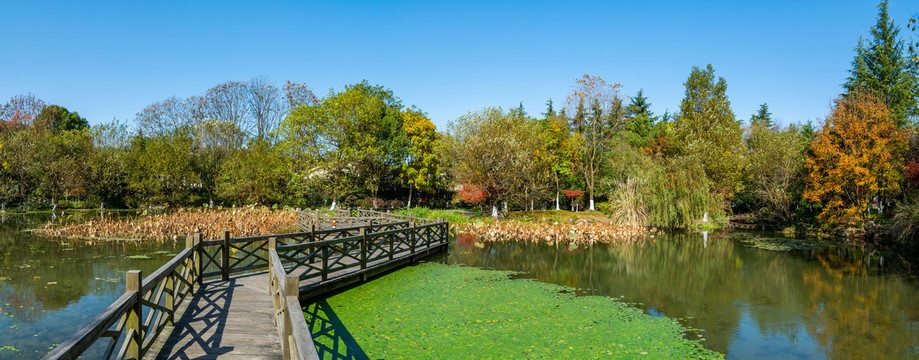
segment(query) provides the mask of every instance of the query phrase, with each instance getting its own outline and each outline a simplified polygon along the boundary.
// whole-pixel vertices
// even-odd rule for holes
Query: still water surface
[[[625,246],[597,245],[577,248],[529,243],[477,243],[473,237],[460,235],[446,262],[472,266],[524,272],[523,277],[578,288],[581,293],[623,298],[653,315],[681,318],[687,327],[699,329],[686,336],[705,339],[703,345],[735,359],[886,359],[919,358],[919,291],[900,255],[874,252],[863,247],[848,246],[816,251],[779,252],[748,247],[737,241],[740,237],[777,236],[769,233],[724,232],[709,235],[706,241],[701,234],[683,233],[657,236],[654,241]]]
[[[585,294],[621,297],[655,315],[682,318],[685,325],[700,330],[689,333],[688,337],[703,338],[705,346],[737,359],[778,358],[880,359],[919,358],[919,290],[907,263],[898,254],[886,254],[853,246],[816,251],[778,252],[747,247],[737,241],[739,237],[776,236],[768,233],[725,232],[712,234],[704,241],[701,234],[682,233],[657,236],[655,240],[627,246],[596,245],[588,248],[522,243],[479,243],[467,236],[460,235],[444,262],[487,268],[520,271],[524,277],[577,288]],[[182,249],[175,244],[120,242],[103,244],[36,237],[22,231],[49,221],[49,215],[8,215],[0,218],[0,359],[38,359],[98,314],[124,292],[124,271],[141,268],[148,275]]]
[[[140,268],[146,275],[155,270],[179,251],[173,244],[122,242],[96,244],[62,239],[51,239],[33,236],[23,230],[34,228],[49,221],[51,214],[0,215],[0,359],[38,359],[54,346],[68,338],[124,293],[124,271]],[[90,212],[82,216],[95,216]]]

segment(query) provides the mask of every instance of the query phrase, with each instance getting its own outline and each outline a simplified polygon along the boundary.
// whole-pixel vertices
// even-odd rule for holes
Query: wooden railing
[[[301,231],[306,232],[316,230],[332,228],[344,227],[367,226],[382,223],[397,221],[402,221],[411,222],[415,224],[432,224],[437,222],[435,220],[366,209],[341,209],[337,210],[322,210],[300,211],[298,214],[298,225]]]
[[[194,291],[196,283],[200,283],[199,259],[195,240],[200,240],[200,233],[195,237],[189,237],[186,242],[186,248],[176,256],[149,276],[143,279],[141,271],[135,270],[126,272],[126,293],[112,304],[69,339],[46,355],[43,359],[76,359],[102,339],[109,339],[108,344],[100,343],[103,359],[140,359],[150,348],[165,327],[171,325],[174,321],[176,308]]]
[[[310,353],[316,353],[303,318],[303,327],[287,321],[300,311],[299,303],[287,299],[301,295],[300,282],[325,281],[334,273],[359,267],[362,271],[388,261],[447,244],[449,223],[367,210],[337,210],[335,214],[356,214],[360,219],[349,222],[358,225],[321,229],[314,223],[309,224],[311,231],[306,232],[237,238],[231,238],[229,232],[224,232],[223,239],[202,241],[201,233],[188,237],[185,249],[145,279],[138,269],[126,273],[126,293],[117,300],[69,339],[46,355],[43,359],[76,359],[92,347],[103,346],[101,359],[142,359],[165,328],[174,322],[176,309],[207,277],[220,276],[224,281],[234,274],[269,268],[272,293],[276,302],[276,311],[282,308],[285,327],[278,326],[287,354],[296,359],[312,359]],[[339,217],[300,213],[301,218],[310,216],[321,221]],[[104,339],[110,340],[106,345],[98,342]]]
[[[446,244],[449,223],[436,223],[429,225],[382,229],[389,226],[373,226],[339,229],[336,238],[313,242],[278,246],[277,251],[280,257],[290,264],[285,270],[290,273],[297,273],[300,280],[318,279],[324,281],[329,279],[330,274],[356,268],[363,270],[375,264],[430,248],[435,245]]]
[[[271,238],[269,252],[269,291],[273,298],[274,310],[274,320],[281,342],[284,359],[307,360],[319,359],[310,331],[305,319],[299,299],[299,277],[287,274],[276,250],[276,238]]]

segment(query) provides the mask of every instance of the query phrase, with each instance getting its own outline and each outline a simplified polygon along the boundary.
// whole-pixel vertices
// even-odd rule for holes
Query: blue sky
[[[439,128],[464,113],[487,106],[513,107],[522,102],[531,115],[543,112],[547,98],[562,104],[575,78],[588,73],[623,85],[623,94],[631,96],[642,87],[656,114],[678,109],[687,77],[693,65],[713,64],[716,74],[726,79],[733,111],[746,120],[765,101],[781,124],[824,118],[847,74],[859,36],[867,36],[877,14],[875,1],[680,1],[576,2],[506,1],[502,2],[376,1],[297,2],[185,1],[141,2],[9,1],[0,1],[0,103],[25,91],[80,113],[95,125],[115,118],[133,123],[134,115],[147,104],[172,96],[185,97],[202,93],[217,83],[263,76],[279,84],[288,79],[309,84],[319,96],[364,79],[391,89],[407,105],[415,105],[428,113]],[[905,21],[919,11],[919,2],[891,0],[890,13],[906,37]]]

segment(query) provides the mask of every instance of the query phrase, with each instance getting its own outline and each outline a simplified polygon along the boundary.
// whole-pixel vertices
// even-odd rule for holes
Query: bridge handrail
[[[282,346],[282,352],[285,359],[308,360],[316,360],[320,359],[316,349],[299,300],[299,278],[286,272],[276,250],[276,239],[271,238],[269,248],[269,291],[272,295],[274,307],[274,320]]]
[[[299,280],[305,273],[298,276],[290,276],[284,268],[277,250],[294,251],[311,247],[329,249],[336,244],[363,242],[379,238],[387,238],[390,249],[387,255],[391,260],[395,254],[392,249],[394,241],[414,240],[417,235],[428,248],[434,243],[436,236],[439,243],[446,243],[449,224],[441,219],[433,220],[366,210],[357,210],[365,213],[384,214],[392,221],[384,223],[321,230],[311,227],[313,231],[237,238],[230,238],[229,232],[224,232],[224,239],[203,240],[200,233],[186,238],[186,248],[144,279],[139,269],[126,272],[126,292],[76,333],[41,359],[76,359],[102,338],[110,339],[103,359],[142,359],[165,328],[174,323],[175,311],[203,282],[203,278],[218,275],[226,281],[231,274],[268,267],[276,288],[283,292],[285,313],[292,314],[300,302],[287,301],[287,297],[299,295]],[[311,338],[303,317],[302,324],[296,321],[289,327],[291,340],[301,344]],[[315,347],[288,343],[287,349],[294,349],[300,359],[314,359]],[[304,261],[318,260],[318,256],[295,259],[285,255],[289,263],[300,264]],[[374,259],[365,253],[363,263]],[[294,285],[287,287],[285,282],[295,280]],[[242,254],[231,259],[230,252]],[[204,271],[214,266],[219,271]],[[330,269],[321,272],[324,279]],[[334,255],[327,251],[324,258]],[[274,266],[282,271],[273,272]]]
[[[102,359],[141,359],[150,349],[152,345],[167,326],[173,324],[176,309],[194,290],[194,284],[200,281],[197,250],[201,246],[194,239],[201,239],[199,235],[187,239],[185,249],[146,278],[142,278],[142,271],[134,270],[126,272],[126,292],[76,333],[41,359],[76,359],[101,339],[106,338],[110,339]]]

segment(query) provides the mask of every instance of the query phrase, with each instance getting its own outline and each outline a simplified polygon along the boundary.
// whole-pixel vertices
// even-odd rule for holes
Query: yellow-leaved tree
[[[812,154],[806,160],[807,175],[804,197],[809,201],[822,204],[822,212],[817,216],[819,220],[834,225],[851,224],[860,220],[864,224],[868,218],[868,208],[872,201],[881,200],[899,190],[899,181],[902,170],[902,154],[905,148],[905,137],[896,127],[887,107],[875,97],[860,91],[837,99],[831,113],[821,130],[811,144]]]

